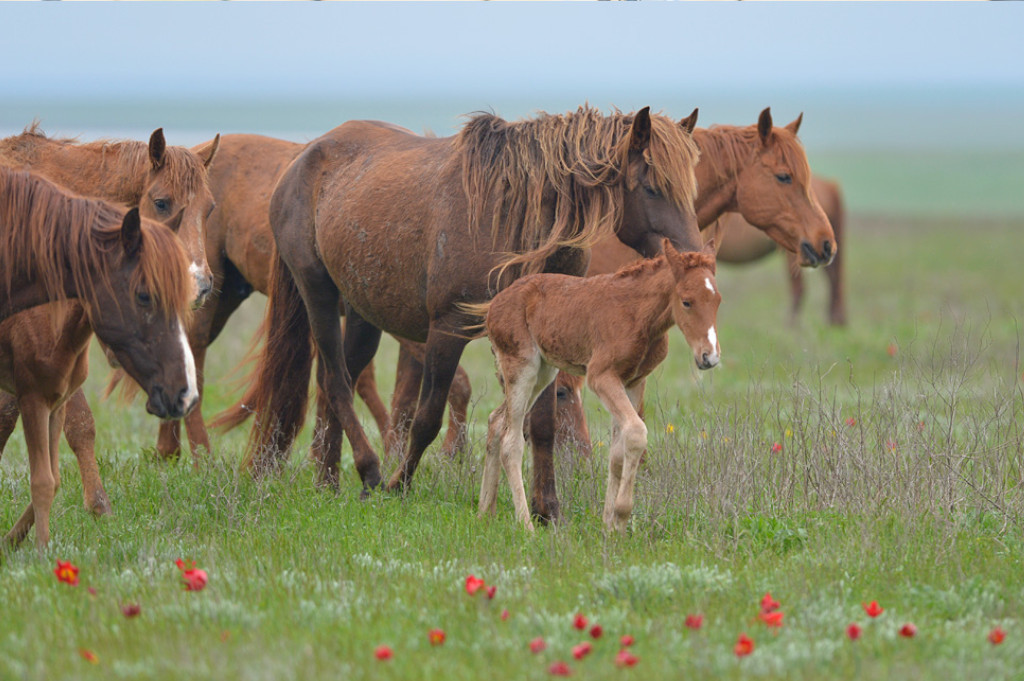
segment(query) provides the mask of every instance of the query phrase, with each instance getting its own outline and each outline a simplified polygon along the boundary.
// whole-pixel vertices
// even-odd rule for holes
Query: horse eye
[[[788,185],[792,183],[792,178],[790,174],[786,173],[775,174],[776,179],[780,182]]]
[[[169,212],[170,208],[170,201],[166,199],[155,199],[153,202],[156,210],[161,213],[165,213]]]
[[[685,300],[682,303],[683,307],[687,309],[690,309],[692,305],[691,301]]]
[[[556,395],[557,399],[562,400],[568,399],[569,395],[568,389],[564,387],[559,387],[556,391]]]
[[[652,187],[644,185],[644,190],[647,195],[651,197],[656,198],[661,196],[660,192],[656,189]]]
[[[136,293],[136,299],[139,305],[143,307],[149,307],[152,301],[149,293],[145,291],[140,291]]]

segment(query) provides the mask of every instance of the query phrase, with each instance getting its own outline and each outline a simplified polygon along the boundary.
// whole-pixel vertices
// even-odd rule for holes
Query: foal
[[[494,513],[499,475],[499,455],[512,491],[516,518],[529,529],[533,528],[522,479],[523,423],[529,409],[559,369],[577,375],[586,374],[588,385],[615,420],[603,519],[607,528],[623,531],[632,511],[635,474],[647,441],[647,428],[636,411],[646,378],[668,353],[667,332],[675,322],[692,348],[698,369],[710,369],[719,363],[720,353],[715,324],[721,297],[715,285],[715,248],[713,239],[701,252],[678,253],[666,238],[661,255],[627,267],[614,274],[583,278],[554,274],[538,274],[521,278],[496,296],[487,307],[485,325],[504,385],[505,400],[489,417],[486,457],[479,504],[480,514]]]

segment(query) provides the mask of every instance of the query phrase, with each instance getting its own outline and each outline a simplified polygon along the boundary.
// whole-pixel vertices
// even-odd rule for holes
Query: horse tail
[[[240,374],[246,366],[250,367],[247,373],[232,383],[235,387],[244,386],[245,392],[242,398],[235,404],[212,417],[206,424],[207,428],[223,433],[238,427],[249,419],[253,413],[251,406],[256,398],[256,391],[255,376],[260,346],[267,334],[268,317],[264,316],[254,333],[246,353],[236,366],[229,371],[228,376]]]
[[[303,425],[306,413],[313,356],[313,347],[307,310],[291,273],[280,256],[276,255],[272,268],[265,321],[266,339],[247,391],[241,401],[212,420],[213,427],[223,428],[240,424],[251,414],[256,416],[242,465],[258,474],[280,467],[287,458],[292,443]]]
[[[472,317],[481,319],[479,322],[472,324],[467,324],[461,327],[463,331],[467,334],[465,337],[471,340],[486,336],[486,318],[492,301],[487,301],[482,303],[473,303],[463,302],[456,305],[459,310]]]

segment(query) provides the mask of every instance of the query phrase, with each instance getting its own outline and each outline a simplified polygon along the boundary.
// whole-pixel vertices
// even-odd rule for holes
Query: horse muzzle
[[[699,370],[707,370],[716,367],[720,362],[720,355],[716,352],[710,353],[704,352],[699,356],[695,358],[695,362]]]
[[[149,398],[146,405],[147,412],[162,419],[167,420],[181,419],[188,414],[198,401],[198,396],[193,389],[187,387],[182,389],[172,400],[162,386],[154,386],[149,393]]]
[[[835,256],[837,248],[835,244],[828,240],[824,240],[821,245],[820,252],[813,247],[809,241],[802,241],[800,245],[801,266],[814,268],[830,265]]]

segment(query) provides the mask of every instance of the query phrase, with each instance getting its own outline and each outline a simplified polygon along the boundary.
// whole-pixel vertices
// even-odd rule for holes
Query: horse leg
[[[831,325],[844,326],[847,322],[847,317],[843,281],[843,264],[845,249],[837,251],[831,264],[825,270],[829,280],[830,291],[829,302],[829,321]],[[832,218],[833,226],[836,242],[840,243],[842,231],[842,219]]]
[[[14,431],[20,413],[18,407],[17,400],[15,396],[5,392],[0,392],[0,456],[2,456],[3,451],[10,436]]]
[[[199,463],[200,459],[208,460],[212,451],[209,435],[206,429],[201,410],[203,397],[204,375],[202,368],[205,364],[207,345],[198,345],[192,349],[197,367],[196,371],[198,399],[192,410],[186,415],[184,420],[186,433],[193,461],[193,470],[199,470]]]
[[[399,340],[400,345],[396,371],[395,386],[391,401],[391,429],[385,437],[385,448],[389,453],[402,451],[415,412],[423,374],[422,358],[416,356],[411,347],[412,343]]]
[[[787,271],[791,294],[791,299],[790,320],[793,325],[797,324],[799,320],[799,313],[802,306],[804,294],[804,289],[803,276],[795,255],[791,254],[787,252],[786,259]]]
[[[457,369],[448,394],[449,416],[446,436],[441,448],[442,454],[452,458],[465,454],[468,441],[468,408],[471,395],[471,385],[468,375],[460,365]]]
[[[379,393],[375,377],[374,361],[370,361],[358,376],[355,385],[355,391],[365,403],[376,423],[380,434],[383,438],[391,429],[390,415]]]
[[[439,431],[449,390],[464,348],[468,340],[456,334],[456,330],[461,328],[461,320],[451,325],[431,324],[426,345],[426,357],[420,395],[415,415],[410,429],[409,444],[402,466],[393,474],[388,484],[388,490],[406,489],[425,450],[434,439]]]
[[[603,519],[609,530],[624,531],[633,508],[635,479],[640,460],[647,443],[647,427],[636,411],[642,389],[642,383],[628,390],[612,371],[597,371],[588,376],[589,385],[613,418],[615,430],[610,455],[608,484]]]
[[[83,392],[80,387],[72,394],[64,405],[63,426],[64,435],[77,460],[83,487],[84,504],[86,509],[98,516],[110,513],[112,509],[109,499],[102,484],[95,456],[95,442],[96,432],[94,418]]]
[[[533,515],[544,523],[557,522],[560,510],[555,481],[555,473],[553,460],[556,428],[555,421],[556,391],[554,384],[548,384],[533,404],[529,412],[528,428],[533,457],[533,485],[531,503]]]
[[[4,539],[13,546],[22,542],[35,522],[36,528],[36,546],[41,549],[48,543],[50,535],[49,524],[49,514],[59,480],[55,480],[49,451],[50,433],[50,409],[38,395],[25,395],[18,400],[21,413],[30,469],[31,504]]]
[[[496,500],[501,468],[501,443],[505,430],[507,407],[507,400],[503,401],[489,416],[485,456],[479,501],[479,517],[496,514]]]

